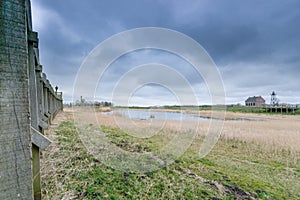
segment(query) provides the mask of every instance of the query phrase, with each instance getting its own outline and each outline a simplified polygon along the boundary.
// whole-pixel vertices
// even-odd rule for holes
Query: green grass
[[[180,157],[176,159],[174,163],[162,169],[152,172],[142,173],[124,172],[116,170],[106,166],[90,155],[84,147],[72,122],[61,122],[55,134],[60,149],[44,159],[54,164],[55,175],[47,174],[43,177],[43,192],[45,199],[62,198],[66,192],[71,191],[78,199],[214,199],[227,199],[242,198],[246,199],[250,197],[262,199],[300,199],[299,189],[300,185],[300,153],[273,147],[262,146],[254,143],[221,138],[211,153],[206,158],[199,158],[197,152],[204,138],[196,138],[192,146]],[[162,132],[149,139],[141,139],[133,137],[120,129],[102,126],[102,131],[106,133],[111,143],[127,151],[140,152],[158,151],[160,146],[166,143],[171,139],[170,134]],[[217,181],[226,190],[222,191],[215,186]]]
[[[300,113],[300,109],[295,109],[295,111],[293,113],[291,110],[287,113],[283,111],[282,114],[280,108],[277,109],[277,111],[276,113],[274,109],[271,113],[267,108],[267,111],[265,107],[255,107],[235,106],[215,106],[213,107],[209,105],[205,106],[164,106],[163,108],[170,110],[189,110],[193,111],[196,110],[203,111],[216,110],[225,110],[229,112],[251,113],[256,113],[275,114],[294,115],[299,115]]]
[[[263,107],[240,107],[236,106],[232,107],[231,106],[227,106],[226,109],[227,111],[232,112],[237,112],[254,113],[258,113],[273,114],[277,114],[292,115],[296,115],[300,114],[300,109],[296,110],[293,112],[290,110],[287,114],[284,110],[281,114],[281,109],[279,108],[277,109],[277,113],[274,108],[272,112],[271,112],[267,109]]]

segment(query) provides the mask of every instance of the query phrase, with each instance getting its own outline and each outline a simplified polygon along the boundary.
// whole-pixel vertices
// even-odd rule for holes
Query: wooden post
[[[40,120],[43,120],[43,111],[44,113],[43,108],[43,84],[41,78],[42,66],[38,64],[35,67],[36,80],[37,86],[37,91],[38,107],[39,122],[39,126],[41,127],[41,123]]]
[[[34,67],[38,64],[35,62],[35,55],[34,48],[38,48],[38,40],[37,33],[32,31],[28,30],[28,54],[29,58],[28,62],[29,66],[29,80],[30,88],[29,86],[30,98],[30,105],[31,121],[31,125],[34,129],[39,130],[39,111],[38,107],[39,103],[38,104],[37,89],[38,89],[36,79],[36,67]],[[36,200],[40,200],[41,198],[41,190],[40,169],[40,152],[39,147],[37,147],[34,143],[32,146],[32,161],[33,179],[34,199]]]
[[[38,42],[37,33],[32,31],[30,0],[1,0],[0,3],[0,64],[0,153],[0,199],[33,199],[37,200],[41,199],[40,168],[40,150],[45,148],[50,144],[50,140],[43,136],[39,130],[44,130],[39,126],[46,127],[45,123],[41,123],[40,116],[41,104],[41,82],[39,81],[40,73],[36,73],[36,66],[39,65],[39,59],[37,54]]]
[[[26,0],[1,0],[0,3],[0,67],[0,152],[0,199],[33,199],[32,163],[31,162],[32,156],[31,147],[32,149],[31,137],[29,99],[28,72],[28,60],[26,10]]]
[[[48,110],[49,106],[47,105],[49,104],[48,99],[48,86],[46,74],[43,73],[42,75],[44,76],[42,76],[43,82],[43,90],[44,98],[43,96],[44,102],[44,115],[47,121],[47,123],[50,123],[50,118]]]
[[[50,125],[52,120],[51,115],[51,102],[50,98],[51,100],[50,85],[50,81],[49,83],[48,79],[46,80],[47,84],[47,103],[48,101],[47,107],[48,105],[47,110],[48,113],[47,114],[49,117],[49,123]]]

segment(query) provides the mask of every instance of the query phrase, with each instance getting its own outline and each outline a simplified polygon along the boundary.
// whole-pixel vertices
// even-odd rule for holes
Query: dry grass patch
[[[143,173],[125,172],[116,170],[106,166],[92,155],[88,153],[80,139],[73,122],[71,112],[60,113],[57,119],[57,125],[53,127],[47,132],[47,136],[53,140],[53,144],[43,154],[42,166],[43,192],[45,199],[164,199],[253,199],[300,199],[300,165],[299,132],[298,117],[293,116],[265,121],[250,121],[231,123],[226,121],[222,137],[210,154],[204,158],[199,158],[198,151],[203,141],[205,133],[197,135],[192,144],[182,156],[176,159],[174,163],[154,172]],[[152,151],[159,151],[160,147],[169,142],[178,129],[172,129],[174,122],[170,122],[154,136],[146,139],[134,137],[128,130],[119,129],[112,116],[97,114],[99,126],[90,125],[95,129],[101,129],[106,135],[106,139],[123,150],[141,153]],[[193,131],[194,123],[186,123],[181,130],[188,131]],[[201,131],[205,132],[209,124],[202,122]],[[95,116],[82,116],[88,121]],[[88,135],[92,129],[85,129]]]

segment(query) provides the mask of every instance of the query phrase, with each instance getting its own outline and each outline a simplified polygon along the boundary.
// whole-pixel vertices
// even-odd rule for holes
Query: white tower
[[[276,97],[277,95],[274,90],[271,94],[271,100],[270,105],[273,106],[278,106],[279,102],[279,99]]]

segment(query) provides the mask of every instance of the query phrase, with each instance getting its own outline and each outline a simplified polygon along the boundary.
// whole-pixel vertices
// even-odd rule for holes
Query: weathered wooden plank
[[[41,199],[41,194],[39,158],[39,151],[49,145],[50,141],[42,135],[43,129],[48,128],[48,124],[58,111],[62,109],[62,94],[57,95],[54,91],[50,83],[45,74],[42,75],[42,67],[39,62],[38,39],[38,34],[32,30],[30,0],[0,0],[0,56],[0,102],[0,199]]]
[[[39,149],[43,150],[47,148],[51,143],[51,140],[49,139],[37,130],[32,127],[31,126],[32,136],[31,134],[32,142],[32,143],[36,145]]]
[[[33,199],[32,174],[31,157],[32,159],[31,146],[31,142],[29,110],[29,103],[27,65],[28,58],[27,45],[27,38],[25,0],[0,0],[0,6],[1,10],[0,15],[0,45],[1,58],[0,63],[0,71],[1,75],[0,82],[0,133],[1,137],[0,144],[0,199]]]

